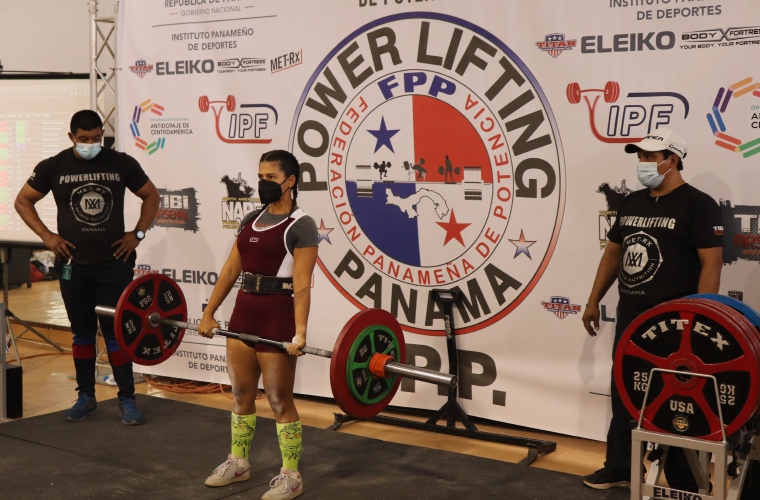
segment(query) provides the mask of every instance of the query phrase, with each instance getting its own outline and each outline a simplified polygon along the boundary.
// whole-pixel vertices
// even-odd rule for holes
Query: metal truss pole
[[[115,62],[115,52],[116,38],[115,34],[119,0],[114,0],[114,12],[113,17],[98,17],[98,8],[99,0],[89,0],[90,32],[90,108],[99,113],[103,121],[106,137],[112,137],[116,140],[117,117],[116,106],[116,83],[115,74],[117,70]],[[119,147],[115,143],[114,148]]]

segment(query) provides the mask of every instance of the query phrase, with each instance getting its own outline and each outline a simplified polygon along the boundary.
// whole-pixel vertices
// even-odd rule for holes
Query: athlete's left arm
[[[160,199],[158,191],[152,181],[148,180],[139,190],[133,193],[142,200],[139,219],[134,229],[146,232],[155,218],[158,210]],[[137,238],[134,231],[130,231],[125,233],[123,237],[113,243],[111,247],[116,247],[114,257],[126,261],[140,242]]]
[[[702,268],[701,269],[698,286],[698,293],[711,293],[715,294],[719,293],[720,283],[720,276],[723,264],[722,251],[723,247],[714,247],[712,248],[699,248],[697,249]]]
[[[303,347],[306,343],[307,324],[310,307],[310,297],[311,281],[317,258],[318,247],[316,246],[301,248],[295,248],[293,252],[294,258],[294,267],[293,278],[295,318],[296,334],[293,340],[294,346],[288,349],[288,352],[293,355],[302,355],[298,349]]]

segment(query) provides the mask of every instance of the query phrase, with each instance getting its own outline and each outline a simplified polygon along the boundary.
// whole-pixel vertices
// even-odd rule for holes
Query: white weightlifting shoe
[[[230,454],[225,462],[218,466],[206,480],[205,485],[212,487],[218,487],[227,485],[232,483],[250,479],[250,464],[248,459],[239,458],[232,454]]]
[[[280,475],[276,476],[270,483],[271,489],[262,496],[262,500],[287,500],[295,498],[299,496],[303,493],[303,484],[301,476],[299,472],[290,470],[285,468],[281,468]]]

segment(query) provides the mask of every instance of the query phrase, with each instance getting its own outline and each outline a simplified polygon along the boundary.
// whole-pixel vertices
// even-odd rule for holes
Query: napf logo
[[[652,131],[661,126],[669,125],[674,118],[680,115],[680,108],[683,108],[683,118],[687,118],[689,111],[689,102],[683,95],[673,92],[631,92],[626,95],[626,102],[617,104],[621,94],[620,84],[609,80],[603,88],[582,89],[577,82],[570,83],[566,89],[567,100],[572,104],[577,104],[584,100],[588,110],[590,127],[593,134],[599,141],[607,143],[624,143],[637,142]],[[597,125],[597,108],[600,98],[609,106],[606,111],[606,119],[601,120],[602,126]],[[590,100],[589,95],[593,96]]]
[[[570,299],[562,296],[552,296],[549,302],[541,302],[541,303],[545,310],[554,314],[558,319],[563,319],[569,315],[580,313],[581,309],[580,305],[571,304]]]
[[[572,50],[576,45],[577,40],[565,40],[565,35],[557,33],[545,35],[545,41],[535,42],[539,49],[547,53],[554,58],[556,58],[566,50]]]
[[[277,110],[269,104],[241,104],[239,112],[235,113],[237,106],[236,98],[229,94],[225,100],[211,100],[203,94],[198,101],[198,105],[201,112],[206,113],[211,109],[215,118],[216,136],[223,142],[231,144],[268,144],[272,142],[270,135],[271,128],[277,124],[278,120]],[[223,121],[221,115],[225,110],[230,113],[229,118]]]
[[[443,313],[431,294],[434,288],[459,288],[463,297],[457,308],[462,335],[494,325],[520,305],[541,278],[555,248],[564,209],[564,172],[563,155],[553,114],[539,83],[527,67],[502,40],[480,27],[446,15],[427,13],[405,13],[375,20],[354,32],[326,55],[312,75],[300,99],[291,131],[290,148],[302,162],[302,177],[298,191],[325,235],[320,244],[331,248],[319,254],[319,265],[335,288],[358,308],[383,308],[391,312],[409,332],[431,335],[442,335]],[[355,67],[341,63],[347,59],[360,62]],[[383,60],[382,66],[370,62]]]

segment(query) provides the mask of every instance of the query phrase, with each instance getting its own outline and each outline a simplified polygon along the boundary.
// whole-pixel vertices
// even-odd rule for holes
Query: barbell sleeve
[[[385,372],[403,377],[443,386],[450,387],[457,387],[457,377],[454,375],[442,373],[427,369],[405,364],[393,362],[387,362],[385,365]]]
[[[384,367],[387,373],[421,381],[449,387],[456,387],[458,378],[454,375],[446,374],[410,365],[392,362],[387,362]],[[265,339],[255,335],[233,332],[226,330],[215,328],[211,331],[213,334],[258,344],[266,345],[286,350],[291,343]],[[147,317],[148,321],[152,326],[165,325],[197,331],[199,326],[186,322],[163,318],[159,314],[154,312]],[[306,346],[301,349],[301,352],[327,358],[332,358],[332,351]],[[116,308],[98,305],[95,309],[97,315],[114,317],[116,313]]]

